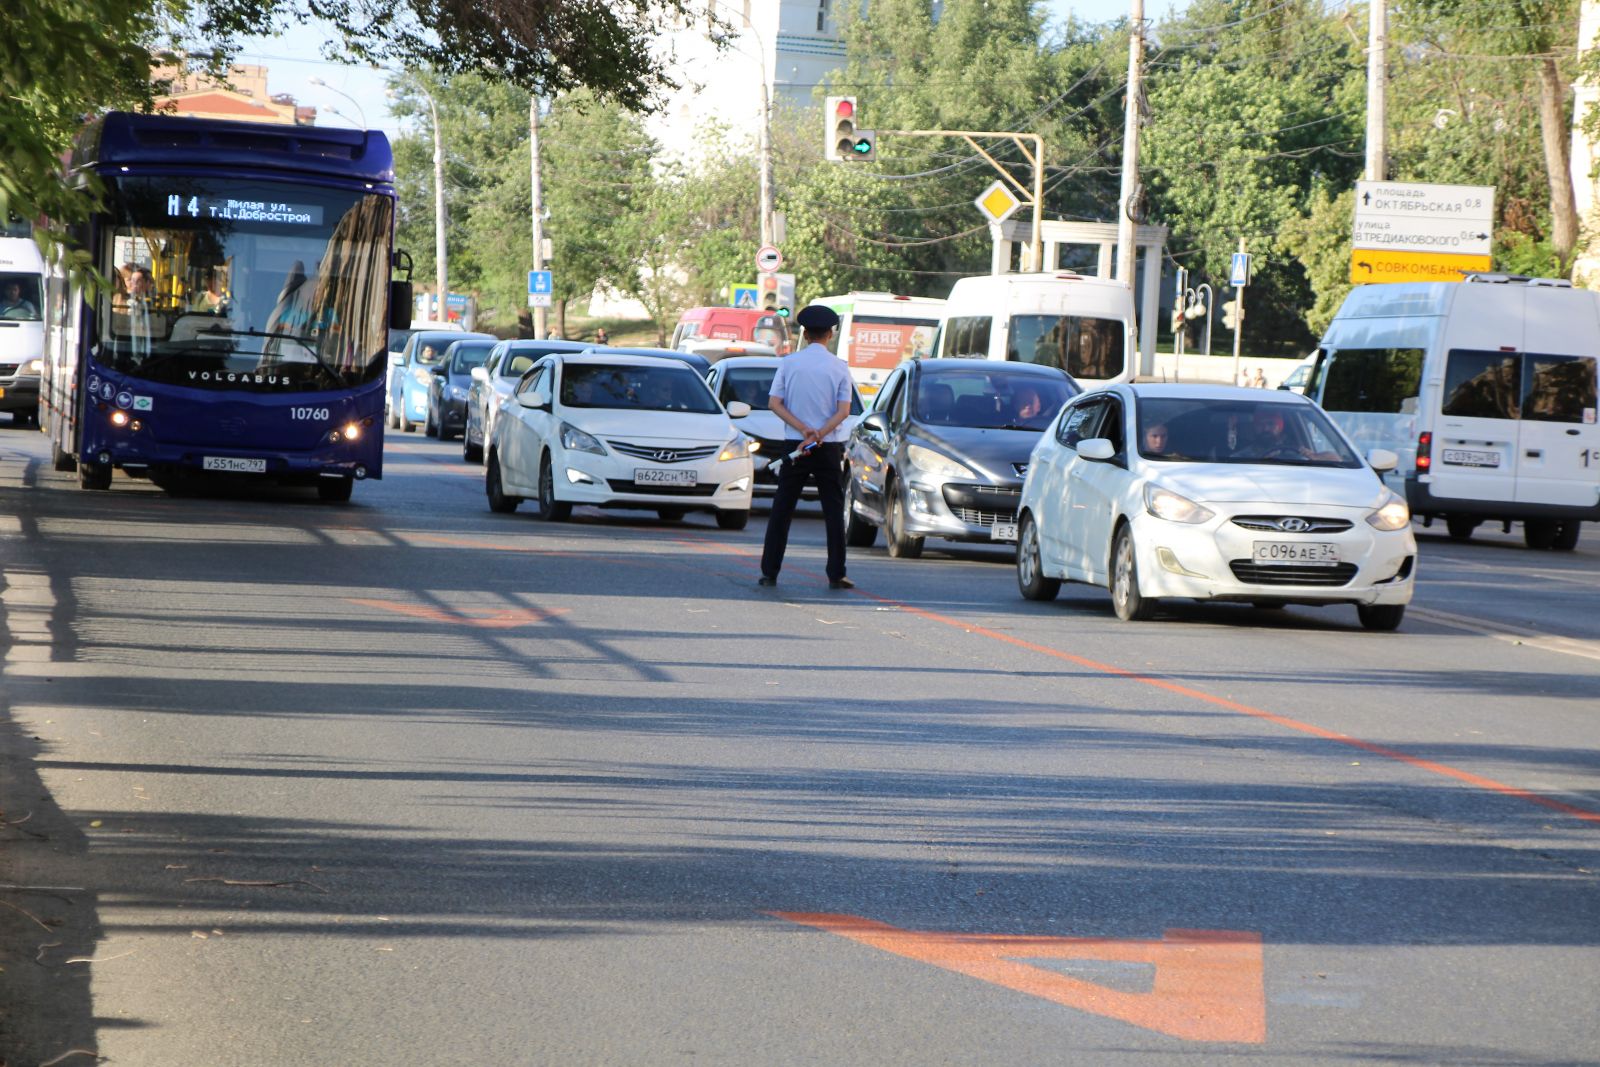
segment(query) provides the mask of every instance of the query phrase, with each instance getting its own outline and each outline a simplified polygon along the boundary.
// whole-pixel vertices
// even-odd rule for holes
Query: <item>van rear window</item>
[[[1519,417],[1521,402],[1521,355],[1497,351],[1453,350],[1448,353],[1441,411],[1445,416],[1513,420]]]
[[[1531,355],[1524,356],[1526,380],[1522,409],[1523,419],[1531,420],[1576,423],[1594,423],[1596,419],[1597,397],[1597,360],[1593,357]]]
[[[1369,349],[1337,349],[1324,361],[1321,406],[1328,411],[1397,414],[1414,410],[1419,391],[1424,353],[1421,348],[1373,348]]]
[[[1126,364],[1124,347],[1125,329],[1119,320],[1079,316],[1042,314],[1012,316],[1006,350],[1008,360],[1037,364],[1064,370],[1074,378],[1092,380],[1111,380],[1122,374]]]

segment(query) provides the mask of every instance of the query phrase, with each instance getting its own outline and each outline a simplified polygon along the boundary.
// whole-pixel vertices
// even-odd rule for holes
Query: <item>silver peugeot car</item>
[[[870,547],[882,527],[891,557],[917,558],[928,536],[955,541],[1015,542],[1018,504],[1029,457],[1040,436],[1067,400],[1081,391],[1072,378],[1059,369],[1023,363],[967,359],[912,359],[898,366],[878,392],[873,408],[857,424],[847,446],[849,473],[846,489],[847,540],[853,547]]]

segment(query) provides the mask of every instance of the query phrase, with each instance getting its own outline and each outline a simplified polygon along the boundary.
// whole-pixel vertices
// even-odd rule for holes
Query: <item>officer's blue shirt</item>
[[[782,359],[770,389],[770,396],[782,401],[794,416],[810,427],[819,428],[832,419],[840,404],[849,404],[852,394],[852,378],[846,363],[821,344],[811,343]],[[830,442],[844,442],[849,436],[842,423],[823,439]],[[786,429],[793,439],[798,440],[798,436],[786,423]]]

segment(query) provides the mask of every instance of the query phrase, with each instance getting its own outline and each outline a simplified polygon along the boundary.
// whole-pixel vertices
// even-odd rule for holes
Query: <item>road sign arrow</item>
[[[853,915],[773,912],[780,919],[820,929],[874,948],[916,960],[1097,1015],[1190,1041],[1264,1043],[1266,1035],[1262,940],[1258,932],[1168,929],[1160,940],[1013,936],[906,930]],[[1017,961],[1026,960],[1088,960],[1153,965],[1154,977],[1150,993],[1127,992]]]
[[[1363,261],[1357,261],[1356,265],[1370,273],[1373,269],[1370,263]]]
[[[1363,195],[1363,205],[1370,205],[1371,199],[1371,193],[1366,191]]]

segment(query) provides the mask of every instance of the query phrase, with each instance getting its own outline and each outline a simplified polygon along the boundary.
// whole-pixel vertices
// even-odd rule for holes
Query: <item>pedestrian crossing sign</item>
[[[756,286],[732,286],[731,291],[731,306],[743,309],[755,309],[759,308],[758,291]]]

